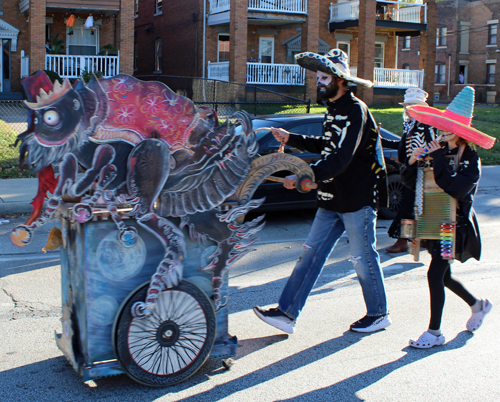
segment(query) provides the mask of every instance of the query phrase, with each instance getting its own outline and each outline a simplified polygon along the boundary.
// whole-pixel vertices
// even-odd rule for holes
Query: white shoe
[[[436,336],[426,331],[416,340],[410,340],[409,345],[415,348],[424,349],[430,348],[434,346],[438,346],[445,343],[445,338],[443,334]]]
[[[490,301],[486,299],[482,300],[481,299],[482,304],[482,308],[481,311],[472,314],[468,321],[466,325],[467,330],[471,332],[473,332],[477,330],[482,324],[484,318],[486,314],[487,314],[491,311],[492,305]]]

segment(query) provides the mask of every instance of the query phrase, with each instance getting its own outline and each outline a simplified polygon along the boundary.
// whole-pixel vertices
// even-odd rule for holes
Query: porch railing
[[[248,10],[264,11],[283,12],[302,13],[307,14],[307,0],[248,0],[249,5],[248,6]]]
[[[307,0],[248,0],[248,9],[254,11],[275,12],[296,13],[307,14]],[[230,10],[230,0],[209,0],[210,10],[210,14],[214,14],[224,12]],[[242,2],[246,0],[238,0]]]
[[[208,62],[208,78],[211,79],[215,79],[223,81],[229,81],[229,62]]]
[[[414,87],[423,88],[424,70],[389,69],[379,68],[374,68],[374,86],[390,88],[399,88],[403,89]]]
[[[246,84],[260,84],[283,85],[304,85],[305,81],[305,70],[298,65],[290,64],[279,64],[257,63],[249,62],[251,63],[247,63],[247,77]]]
[[[98,56],[76,55],[60,55],[46,54],[45,69],[56,72],[62,78],[79,78],[82,74],[84,72],[92,73],[101,72],[104,78],[108,78],[116,75],[120,73],[119,60],[119,56]]]
[[[374,87],[383,88],[391,88],[406,89],[412,87],[424,88],[423,87],[424,70],[391,69],[381,68],[374,68],[374,76],[373,81]],[[357,77],[357,67],[350,67],[350,74]]]
[[[26,56],[24,51],[25,50],[21,51],[21,79],[25,78],[29,76],[29,56]]]
[[[393,21],[415,23],[427,23],[427,4],[409,3],[385,0],[383,2],[385,12],[381,18]],[[330,18],[329,22],[340,22],[348,20],[355,20],[359,19],[359,1],[344,1],[334,4],[330,3]],[[423,18],[421,12],[422,8],[424,11]]]

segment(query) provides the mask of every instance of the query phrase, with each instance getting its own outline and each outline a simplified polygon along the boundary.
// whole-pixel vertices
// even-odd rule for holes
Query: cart
[[[56,336],[57,344],[77,372],[86,380],[125,373],[138,382],[151,386],[167,386],[183,381],[198,370],[209,357],[218,359],[228,368],[237,350],[237,338],[228,334],[228,270],[233,263],[251,251],[255,236],[264,225],[263,216],[244,223],[245,215],[264,201],[251,199],[255,189],[277,171],[293,172],[298,176],[298,191],[308,192],[315,175],[304,161],[284,153],[260,156],[250,116],[244,112],[236,112],[233,122],[220,124],[216,112],[208,108],[196,108],[192,101],[175,93],[159,82],[145,82],[126,75],[71,85],[69,81],[54,83],[41,71],[22,81],[28,98],[29,129],[20,135],[20,162],[33,166],[39,173],[39,190],[33,202],[34,211],[26,224],[15,226],[10,241],[21,247],[29,244],[37,228],[54,218],[59,222],[58,242],[49,237],[47,249],[61,247],[62,333]],[[236,133],[234,120],[239,120],[242,129]],[[55,178],[53,164],[58,166],[59,176]],[[42,210],[47,192],[52,194]],[[84,167],[84,173],[78,174],[79,166]]]

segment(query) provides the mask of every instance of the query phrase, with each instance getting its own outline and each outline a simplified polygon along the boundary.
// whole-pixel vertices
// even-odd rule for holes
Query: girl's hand
[[[427,149],[426,149],[419,147],[418,148],[414,148],[411,156],[409,160],[409,164],[411,165],[415,163],[417,161],[421,159],[423,155],[427,153]]]
[[[428,151],[429,154],[439,149],[442,149],[442,147],[440,143],[436,140],[434,140],[430,142],[427,147]]]

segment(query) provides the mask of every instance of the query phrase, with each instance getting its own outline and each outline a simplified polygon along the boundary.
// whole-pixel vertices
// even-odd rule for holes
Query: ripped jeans
[[[339,213],[322,208],[318,209],[302,253],[281,295],[278,308],[291,318],[297,319],[327,260],[327,259],[345,230],[348,236],[352,261],[362,289],[368,316],[377,316],[387,313],[387,302],[382,270],[380,264],[379,255],[376,249],[376,213],[373,208],[367,206],[355,212],[349,213]]]

